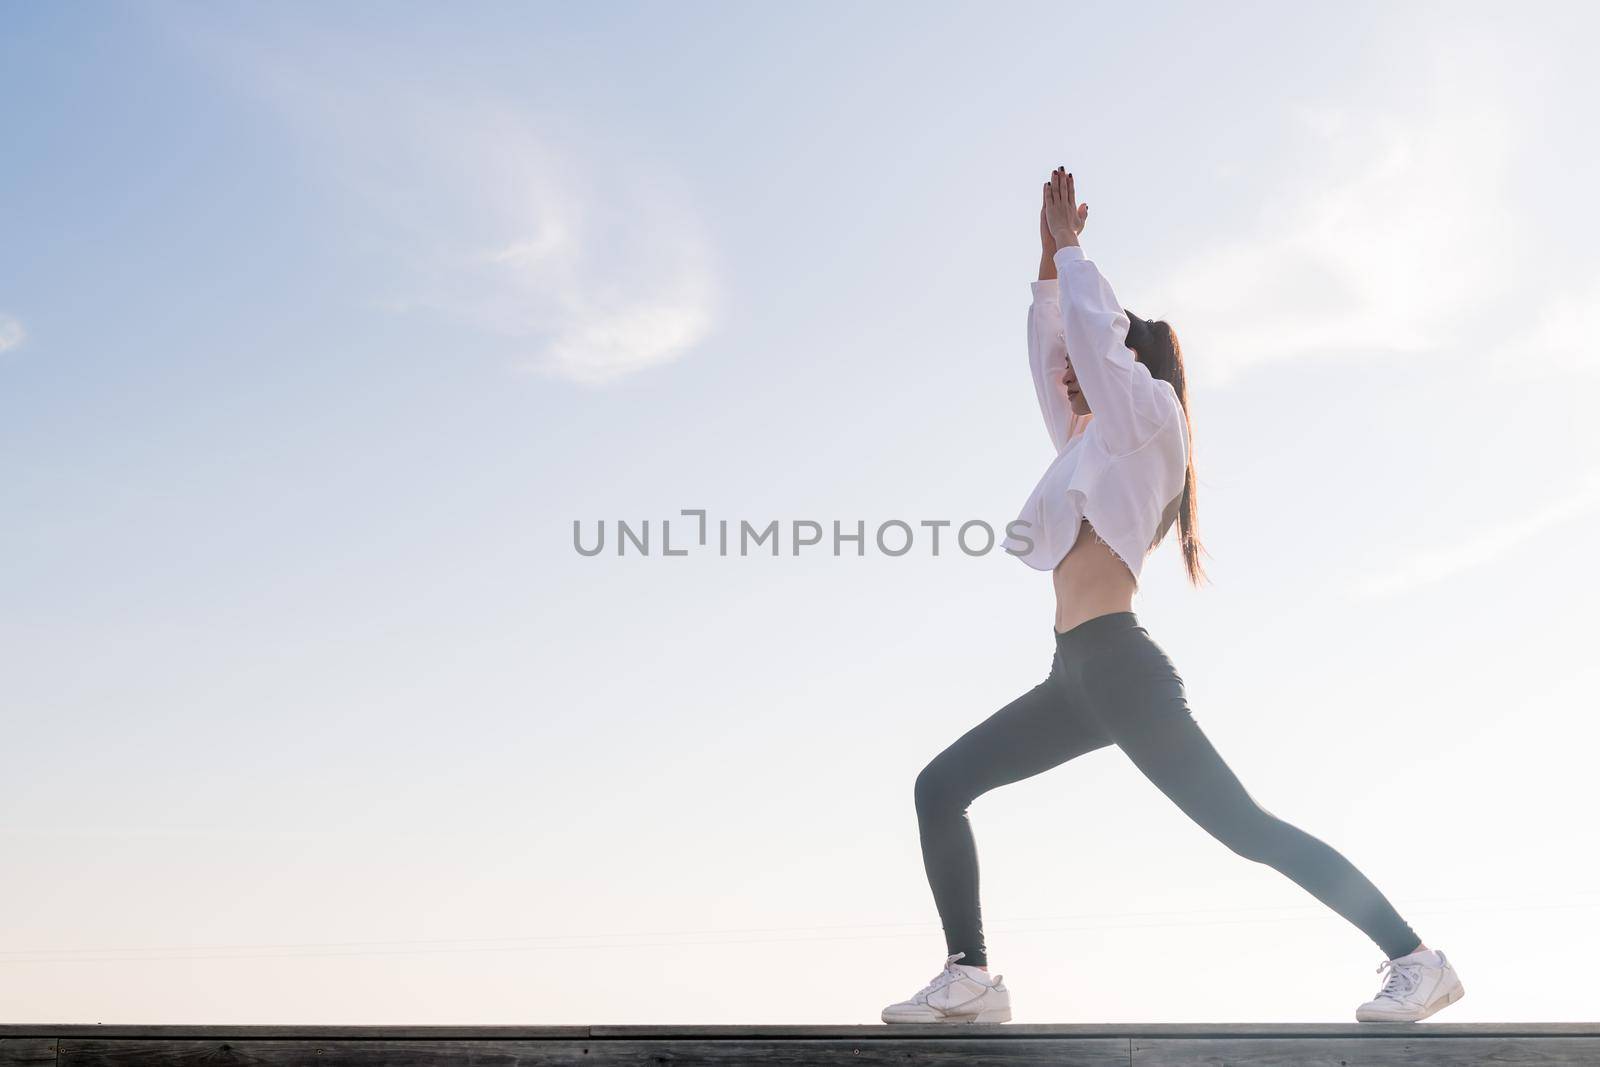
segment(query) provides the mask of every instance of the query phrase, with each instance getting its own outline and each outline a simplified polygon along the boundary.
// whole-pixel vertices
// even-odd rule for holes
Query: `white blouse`
[[[1056,280],[1034,281],[1028,319],[1028,347],[1036,395],[1056,454],[1009,530],[1003,547],[1035,569],[1052,571],[1075,543],[1081,521],[1087,518],[1096,536],[1128,566],[1137,583],[1144,559],[1176,521],[1185,479],[1189,442],[1186,421],[1173,386],[1154,377],[1126,344],[1130,321],[1107,281],[1078,246],[1066,246],[1055,252]],[[1075,415],[1062,380],[1069,354],[1078,385],[1093,414]]]

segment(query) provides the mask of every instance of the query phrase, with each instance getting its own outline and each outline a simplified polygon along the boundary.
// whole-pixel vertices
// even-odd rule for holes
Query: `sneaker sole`
[[[1011,1021],[1011,1011],[1009,1007],[1003,1007],[984,1010],[974,1015],[949,1015],[938,1018],[898,1018],[884,1017],[882,1022],[892,1025],[962,1025],[976,1023],[1002,1023]]]
[[[1414,1017],[1386,1016],[1362,1016],[1359,1012],[1356,1019],[1361,1022],[1415,1022],[1425,1019],[1462,998],[1465,992],[1464,987],[1458,982],[1448,993],[1427,1005],[1422,1012]]]

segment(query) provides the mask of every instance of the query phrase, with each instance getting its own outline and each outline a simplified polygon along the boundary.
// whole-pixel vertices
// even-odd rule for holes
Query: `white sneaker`
[[[883,1009],[881,1017],[884,1023],[945,1023],[1006,1022],[1011,1019],[1009,990],[1003,985],[1003,975],[990,976],[979,968],[955,963],[965,952],[947,956],[944,970],[908,1000],[892,1004]]]
[[[1377,969],[1380,973],[1387,967],[1390,971],[1378,995],[1357,1007],[1356,1019],[1363,1022],[1413,1022],[1426,1018],[1464,996],[1464,989],[1453,967],[1442,952],[1430,949],[1412,953],[1380,964]]]

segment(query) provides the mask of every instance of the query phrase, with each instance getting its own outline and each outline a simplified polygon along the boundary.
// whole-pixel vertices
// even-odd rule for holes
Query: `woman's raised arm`
[[[1126,454],[1146,444],[1173,416],[1172,398],[1127,345],[1130,321],[1111,287],[1080,246],[1074,222],[1079,216],[1073,179],[1059,168],[1045,187],[1045,214],[1058,247],[1052,259],[1057,273],[1059,317],[1055,341],[1061,345],[1103,441],[1113,454]]]
[[[1042,204],[1039,219],[1041,246],[1039,280],[1030,283],[1031,297],[1027,321],[1027,334],[1031,371],[1036,394],[1049,436],[1058,454],[1063,451],[1075,431],[1078,418],[1073,412],[1063,378],[1066,368],[1066,352],[1063,340],[1057,272],[1053,259],[1057,246]],[[1080,232],[1088,210],[1086,204],[1080,210],[1078,228]]]
[[[1066,367],[1066,350],[1062,335],[1062,324],[1057,280],[1050,278],[1030,283],[1032,298],[1028,311],[1027,330],[1028,348],[1034,386],[1046,427],[1058,455],[1065,449],[1075,427],[1076,418],[1063,379]]]

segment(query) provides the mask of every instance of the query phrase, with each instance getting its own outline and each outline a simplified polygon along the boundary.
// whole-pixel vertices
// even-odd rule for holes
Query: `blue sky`
[[[1583,1018],[1593,1003],[1520,976],[1558,973],[1593,943],[1600,874],[1591,854],[1595,596],[1597,310],[1594,12],[1583,5],[1088,6],[777,6],[39,5],[0,5],[0,97],[8,102],[0,197],[0,702],[8,738],[0,997],[16,1022],[868,1022],[937,971],[944,947],[918,852],[911,782],[929,758],[1048,670],[1049,580],[1003,554],[641,558],[575,553],[572,522],[663,520],[691,507],[737,522],[1009,521],[1050,456],[1025,365],[1027,282],[1036,277],[1038,185],[1064,162],[1093,209],[1083,242],[1130,308],[1175,324],[1191,368],[1201,524],[1214,585],[1191,592],[1171,542],[1151,557],[1135,609],[1184,674],[1195,717],[1262,804],[1340,848],[1378,883],[1472,990],[1451,1020]],[[975,802],[991,957],[1018,992],[1018,1021],[1344,1020],[1375,988],[1376,947],[1287,880],[1211,841],[1112,748]],[[845,970],[811,997],[774,997],[809,967]],[[1288,952],[1305,978],[1261,988],[1260,967]]]

